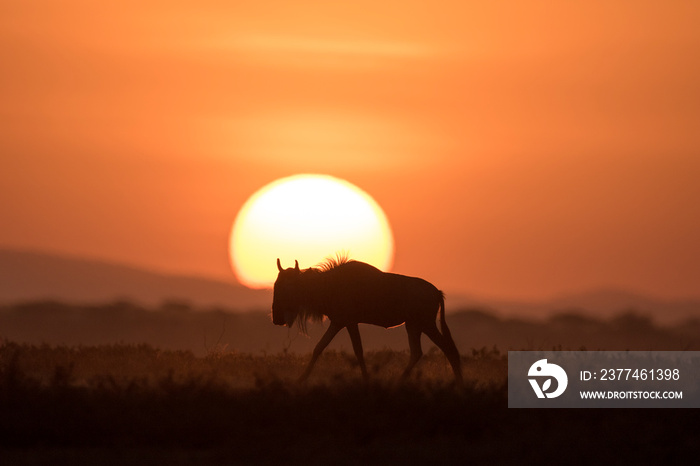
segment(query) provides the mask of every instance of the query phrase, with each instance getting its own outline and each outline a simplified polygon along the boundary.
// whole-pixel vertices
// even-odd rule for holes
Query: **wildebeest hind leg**
[[[329,327],[316,346],[313,351],[311,359],[305,371],[299,379],[299,382],[302,382],[308,378],[316,362],[316,361],[323,351],[337,334],[344,326],[337,325],[331,322]]]
[[[461,370],[461,362],[459,353],[451,338],[440,333],[436,325],[430,327],[423,330],[426,334],[444,353],[452,367],[457,383],[461,384],[463,381]]]
[[[368,380],[368,375],[363,355],[363,351],[361,339],[358,326],[357,324],[351,324],[347,326],[347,327],[351,340],[353,348],[361,370],[362,375],[365,380]]]
[[[407,378],[413,368],[422,356],[422,351],[420,338],[422,333],[420,327],[417,328],[406,322],[406,328],[408,335],[410,354],[409,362],[401,377],[402,380]]]

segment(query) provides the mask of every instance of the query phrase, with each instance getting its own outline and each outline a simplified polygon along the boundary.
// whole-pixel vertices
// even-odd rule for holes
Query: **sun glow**
[[[393,236],[387,218],[379,205],[365,192],[348,182],[331,176],[303,174],[281,179],[265,186],[250,197],[240,210],[234,223],[230,238],[230,257],[233,269],[237,277],[244,285],[255,288],[270,287],[277,276],[276,258],[280,258],[284,267],[291,267],[297,259],[302,268],[313,266],[330,256],[340,253],[346,253],[353,259],[367,262],[383,270],[388,270],[392,265],[394,249]]]

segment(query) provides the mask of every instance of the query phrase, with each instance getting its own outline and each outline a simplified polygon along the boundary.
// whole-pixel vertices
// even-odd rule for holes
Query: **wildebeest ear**
[[[296,259],[295,262],[295,270],[298,271],[300,270],[299,267],[298,261]]]
[[[280,260],[281,259],[277,258],[277,267],[280,272],[283,270],[281,266]]]

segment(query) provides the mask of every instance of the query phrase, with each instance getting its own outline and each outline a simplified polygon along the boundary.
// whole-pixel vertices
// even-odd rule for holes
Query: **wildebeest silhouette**
[[[294,268],[283,269],[278,258],[277,263],[279,273],[273,289],[272,318],[275,325],[292,326],[296,320],[303,331],[308,320],[322,320],[325,315],[330,321],[329,327],[315,348],[310,361],[300,380],[305,380],[310,374],[317,359],[326,347],[340,330],[347,327],[363,377],[368,378],[358,326],[359,323],[373,324],[387,328],[405,324],[410,348],[410,360],[401,377],[406,378],[423,354],[421,347],[421,334],[425,333],[444,353],[452,367],[457,382],[462,383],[460,356],[445,320],[444,293],[427,281],[419,278],[384,272],[366,263],[339,257],[335,259],[328,259],[317,267],[301,270],[297,260]],[[441,332],[437,329],[436,320],[439,311]]]

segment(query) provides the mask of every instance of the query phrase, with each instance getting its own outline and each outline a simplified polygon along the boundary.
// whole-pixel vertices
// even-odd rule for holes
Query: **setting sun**
[[[277,274],[276,259],[280,258],[285,267],[293,266],[296,259],[302,267],[314,266],[325,258],[340,253],[348,254],[351,258],[369,263],[385,271],[391,267],[394,250],[393,236],[387,219],[382,209],[372,197],[349,182],[329,176],[303,174],[277,180],[265,186],[251,196],[241,209],[234,223],[230,238],[230,259],[236,276],[244,285],[255,288],[272,286]]]

